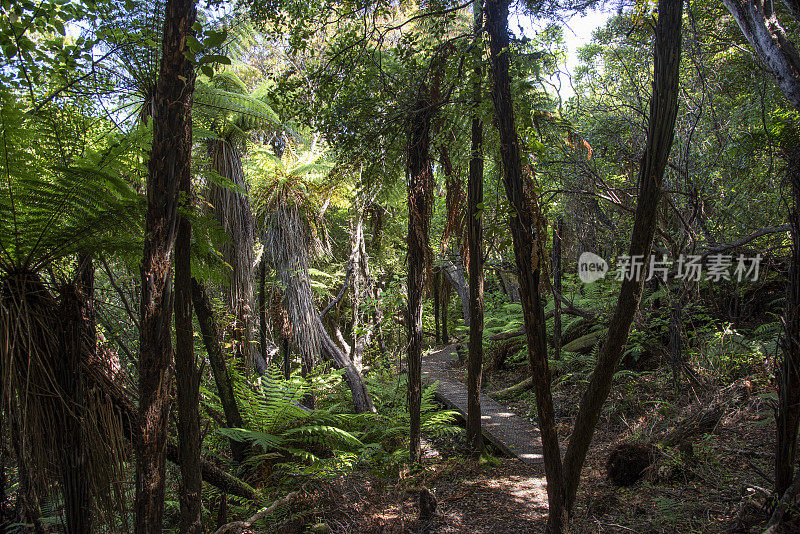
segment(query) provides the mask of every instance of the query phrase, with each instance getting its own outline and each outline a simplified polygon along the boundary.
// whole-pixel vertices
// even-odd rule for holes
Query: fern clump
[[[217,428],[215,448],[224,448],[221,438],[249,444],[253,450],[243,467],[249,471],[285,481],[298,476],[322,478],[340,475],[341,471],[368,464],[382,472],[408,461],[409,416],[406,401],[407,384],[405,377],[393,382],[367,380],[378,413],[349,414],[348,391],[343,382],[341,370],[320,370],[305,379],[294,374],[288,381],[274,365],[262,378],[245,377],[232,366],[231,374],[237,399],[241,406],[244,428]],[[441,410],[434,400],[436,384],[423,388],[421,430],[429,434],[451,434],[458,431],[453,411]],[[203,390],[207,411],[214,413],[223,411],[219,400],[212,390]],[[303,403],[313,393],[315,397],[315,409],[306,408]]]

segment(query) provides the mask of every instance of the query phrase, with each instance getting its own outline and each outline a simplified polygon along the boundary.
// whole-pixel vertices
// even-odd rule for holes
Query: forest
[[[0,0],[0,530],[4,533],[577,533],[793,533],[800,527],[800,5],[793,0]]]

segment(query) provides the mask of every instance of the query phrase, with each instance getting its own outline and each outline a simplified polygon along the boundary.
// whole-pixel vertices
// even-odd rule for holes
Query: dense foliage
[[[760,515],[745,528],[790,522],[797,490],[794,470],[800,395],[800,287],[798,94],[800,61],[791,41],[800,24],[797,2],[596,2],[525,1],[510,7],[507,0],[414,2],[301,0],[202,3],[152,0],[5,0],[0,9],[0,525],[11,531],[188,532],[318,527],[326,506],[313,500],[333,481],[356,474],[403,484],[422,500],[426,471],[453,458],[493,468],[501,450],[464,437],[458,410],[447,409],[435,399],[436,385],[419,381],[419,339],[426,350],[443,345],[460,357],[453,375],[464,381],[467,356],[479,359],[468,376],[484,390],[542,428],[550,510],[549,533],[586,527],[580,481],[590,443],[642,442],[672,460],[652,469],[659,481],[678,468],[695,442],[741,406],[723,396],[745,384],[758,401],[753,417],[776,427],[749,427],[769,448]],[[569,70],[569,18],[588,11],[600,21]],[[678,428],[705,405],[725,408],[713,424],[674,442],[667,429]],[[637,288],[617,273],[639,242],[648,252]],[[586,251],[607,261],[608,275],[590,284],[580,275]],[[678,9],[680,35],[670,57],[663,28],[668,9]],[[183,486],[192,453],[202,469],[203,491],[193,494]],[[146,498],[164,503],[162,524],[148,524],[141,508]],[[664,94],[667,57],[678,62],[676,92]],[[145,453],[164,480],[144,483],[140,478]],[[754,42],[761,19],[778,50]],[[675,127],[654,115],[675,99]],[[479,217],[482,232],[477,252],[469,237],[471,219]],[[682,271],[691,256],[706,269],[695,278]],[[189,166],[189,184],[173,183],[183,163]],[[662,276],[648,276],[648,265],[667,260]],[[665,170],[648,174],[648,161],[662,156]],[[183,35],[168,17],[179,15],[189,29]],[[674,520],[667,529],[709,528]],[[188,78],[169,70],[179,63],[193,73]],[[659,153],[659,126],[670,140]],[[171,148],[187,140],[186,159]],[[190,252],[188,273],[175,262]],[[652,193],[655,209],[640,213]],[[480,186],[480,203],[467,191]],[[726,270],[709,275],[713,261]]]

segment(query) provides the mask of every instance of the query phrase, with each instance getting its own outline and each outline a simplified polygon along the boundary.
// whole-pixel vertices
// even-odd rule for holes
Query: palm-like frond
[[[2,171],[0,186],[0,270],[6,272],[21,270],[36,272],[55,261],[78,252],[94,252],[127,247],[133,243],[131,229],[140,228],[141,200],[124,179],[119,166],[126,161],[125,152],[143,142],[144,133],[121,139],[101,154],[93,154],[68,166],[55,165],[38,154],[36,134],[43,126],[35,117],[25,112],[9,95],[4,100],[0,112],[0,159]]]
[[[280,128],[281,122],[276,112],[262,99],[249,94],[243,81],[232,70],[226,70],[217,74],[210,80],[203,77],[197,80],[195,88],[195,102],[194,111],[201,123],[207,123],[207,127],[225,139],[244,139],[248,132],[255,130],[275,130]]]

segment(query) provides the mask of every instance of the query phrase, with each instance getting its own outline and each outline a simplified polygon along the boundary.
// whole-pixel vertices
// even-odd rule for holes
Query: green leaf
[[[219,46],[223,43],[227,36],[227,30],[221,31],[213,31],[209,32],[208,36],[203,40],[203,45],[207,48],[214,48]]]
[[[190,50],[196,54],[202,50],[203,46],[196,37],[190,35],[187,38],[187,46]]]
[[[231,65],[231,59],[224,55],[214,54],[204,56],[199,60],[199,64],[213,63],[217,63],[227,65]]]

